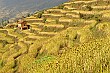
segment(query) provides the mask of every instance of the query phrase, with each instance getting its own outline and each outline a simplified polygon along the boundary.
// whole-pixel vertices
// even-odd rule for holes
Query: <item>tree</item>
[[[37,17],[40,18],[42,17],[42,13],[40,13],[42,12],[38,13]]]
[[[3,26],[5,26],[10,22],[8,20],[4,20],[2,19],[0,23],[2,27]]]

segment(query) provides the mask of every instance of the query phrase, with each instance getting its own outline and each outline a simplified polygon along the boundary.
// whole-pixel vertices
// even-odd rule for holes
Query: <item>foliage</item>
[[[41,57],[41,58],[36,60],[36,61],[34,62],[39,64],[45,61],[48,61],[46,62],[53,60],[55,58],[52,56],[43,56],[45,57]]]
[[[2,43],[3,47],[9,43],[5,40],[0,40],[0,43]]]
[[[31,15],[31,14],[27,13],[26,17],[32,16]]]
[[[2,18],[2,21],[0,23],[1,26],[5,26],[10,22],[7,20],[3,20]]]
[[[108,5],[109,1],[75,1],[69,1],[69,2],[62,5],[56,7],[52,9],[52,13],[51,11],[48,13],[48,10],[38,12],[34,15],[33,13],[32,17],[36,15],[36,19],[42,19],[38,21],[40,22],[33,21],[34,17],[31,22],[29,22],[32,27],[30,31],[26,30],[21,30],[23,31],[6,28],[1,28],[0,31],[0,73],[101,73],[101,72],[105,73],[109,73],[110,71],[110,31],[109,14],[109,10],[103,10],[105,8],[100,8],[100,6],[106,4],[106,2],[107,2],[108,7],[109,9],[109,5]],[[76,14],[80,16],[80,18],[68,18],[67,14]],[[51,16],[53,15],[52,19],[48,17],[42,17],[43,12],[45,14],[47,13]],[[99,8],[101,12],[95,11],[96,10],[93,6],[95,5],[99,5]],[[61,18],[63,19],[56,18],[57,14],[59,18],[59,14],[64,15],[64,20],[62,16]],[[87,10],[78,10],[85,5]],[[73,6],[75,9],[77,10],[73,10]],[[64,26],[60,26],[61,23]],[[55,36],[51,35],[49,34],[54,34]],[[47,23],[49,24],[47,26],[46,22]],[[66,8],[68,9],[64,9],[64,7]],[[57,8],[56,9],[56,10],[53,9]],[[105,3],[100,3],[103,2]],[[1,22],[4,23],[6,22]]]
[[[87,72],[87,73],[89,72],[98,73],[96,72],[100,73],[102,71],[109,71],[110,64],[109,63],[109,58],[110,60],[109,53],[109,46],[106,44],[110,44],[106,41],[110,41],[108,39],[104,40],[106,39],[97,39],[95,40],[87,42],[89,43],[84,43],[78,46],[79,47],[74,47],[71,49],[68,48],[68,51],[67,51],[61,55],[58,55],[60,56],[56,58],[58,58],[56,62],[56,60],[52,61],[47,61],[48,59],[48,57],[41,58],[42,59],[35,61],[39,64],[36,66],[32,65],[33,69],[30,71],[39,72],[37,71],[44,72],[49,72],[47,73],[56,72],[62,72],[66,73],[64,72],[70,73],[70,72],[74,73],[73,72],[77,73],[81,72],[82,73]],[[106,45],[106,47],[103,47],[103,45]],[[44,60],[45,62],[45,63],[43,62]],[[95,51],[92,51],[93,50]]]
[[[3,60],[0,60],[0,70],[3,66]]]
[[[37,18],[41,18],[43,13],[44,12],[38,12],[37,14]]]
[[[91,6],[87,5],[86,8],[89,10],[87,11],[92,11],[93,8]]]
[[[43,21],[44,24],[46,22],[46,18],[44,18]]]
[[[58,5],[58,9],[63,9],[64,7],[64,5],[60,5],[59,7]]]

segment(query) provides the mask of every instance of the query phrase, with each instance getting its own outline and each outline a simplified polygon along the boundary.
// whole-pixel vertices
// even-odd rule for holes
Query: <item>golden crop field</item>
[[[12,22],[13,27],[12,28],[9,24],[3,28],[0,28],[0,73],[110,73],[110,1],[108,0],[69,0],[69,1],[58,6],[56,6],[52,8],[40,11],[33,14],[28,17],[24,18],[28,23],[30,25],[30,29],[22,30],[15,28],[17,24],[13,23]]]

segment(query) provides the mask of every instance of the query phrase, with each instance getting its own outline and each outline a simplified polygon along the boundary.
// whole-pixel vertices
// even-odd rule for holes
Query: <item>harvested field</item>
[[[108,0],[69,0],[69,1],[58,6],[56,6],[52,8],[37,12],[28,17],[24,18],[28,23],[30,25],[30,29],[22,30],[21,30],[17,28],[6,27],[0,28],[0,73],[110,73],[110,1]],[[17,23],[14,23],[11,25],[16,26]]]

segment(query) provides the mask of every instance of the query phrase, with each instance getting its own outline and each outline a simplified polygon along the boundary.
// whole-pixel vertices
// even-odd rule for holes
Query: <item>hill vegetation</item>
[[[14,19],[15,20],[22,17],[23,16],[27,16],[29,14],[33,14],[33,12],[45,9],[50,8],[54,6],[56,6],[65,2],[69,0],[44,0],[46,1],[42,0],[30,0],[32,1],[28,0],[0,0],[0,24],[2,22],[2,18],[4,20],[9,20],[11,23]]]
[[[110,71],[110,49],[109,51],[110,45],[110,25],[109,21],[110,7],[110,1],[108,0],[71,0],[63,4],[46,10],[40,11],[28,17],[24,18],[28,23],[32,27],[28,30],[24,30],[14,29],[17,23],[9,24],[5,27],[0,29],[0,73],[109,73]],[[13,27],[9,26],[12,25]]]

